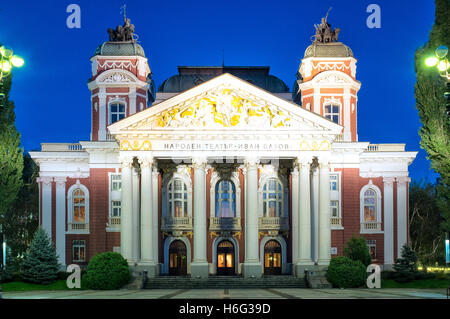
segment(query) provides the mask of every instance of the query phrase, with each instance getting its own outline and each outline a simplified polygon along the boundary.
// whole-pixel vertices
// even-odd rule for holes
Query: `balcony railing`
[[[109,221],[107,226],[110,228],[120,228],[121,220],[121,218],[119,217],[109,217]]]
[[[219,231],[223,230],[228,231],[237,231],[241,230],[241,223],[240,218],[230,217],[211,217],[210,220],[210,230],[213,231]]]
[[[65,152],[69,151],[74,152],[78,152],[83,151],[82,149],[82,145],[78,143],[41,143],[41,151],[44,152]]]
[[[367,148],[367,152],[404,152],[405,150],[405,144],[369,144]]]
[[[68,231],[71,232],[89,232],[89,223],[81,223],[77,222],[79,223],[68,223]]]
[[[361,225],[361,232],[368,232],[381,231],[381,222],[376,221],[373,221],[369,222],[362,222]]]
[[[191,230],[192,228],[192,218],[190,217],[163,217],[161,221],[161,229],[165,231],[176,230]]]
[[[263,218],[259,218],[259,230],[287,230],[289,229],[289,225],[288,218],[282,217],[261,217]]]
[[[331,225],[331,227],[341,227],[342,225],[342,218],[340,217],[331,217],[330,221]]]

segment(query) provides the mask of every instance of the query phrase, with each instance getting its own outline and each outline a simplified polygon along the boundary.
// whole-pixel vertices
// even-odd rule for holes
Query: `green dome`
[[[315,42],[308,47],[305,52],[304,58],[315,57],[353,57],[352,50],[347,46],[340,42],[336,42],[326,43]]]
[[[116,41],[114,42],[105,42],[99,46],[97,48],[93,56],[99,55],[108,56],[139,56],[146,57],[143,49],[140,45],[133,41]]]

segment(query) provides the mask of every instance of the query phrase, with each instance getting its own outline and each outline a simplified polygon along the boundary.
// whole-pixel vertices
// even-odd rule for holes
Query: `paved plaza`
[[[125,290],[97,291],[91,290],[28,291],[24,292],[3,292],[2,297],[5,299],[446,299],[446,289],[375,289],[306,289],[284,288],[271,288],[269,289],[159,289]]]

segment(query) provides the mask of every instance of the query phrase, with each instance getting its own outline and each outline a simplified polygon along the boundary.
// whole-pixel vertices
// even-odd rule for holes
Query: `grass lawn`
[[[48,285],[35,284],[17,281],[5,283],[1,284],[3,293],[4,292],[15,291],[21,291],[44,290],[68,290],[69,288],[67,287],[66,280],[60,280]]]
[[[450,280],[436,279],[430,279],[414,280],[410,282],[404,283],[399,283],[393,280],[389,279],[383,279],[381,282],[381,288],[446,288],[450,287]]]

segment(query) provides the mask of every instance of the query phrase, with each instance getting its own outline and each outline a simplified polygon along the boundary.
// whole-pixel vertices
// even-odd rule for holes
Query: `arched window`
[[[229,180],[224,179],[216,184],[216,196],[215,217],[236,217],[236,195],[235,186],[233,182]]]
[[[377,195],[375,191],[373,189],[369,188],[364,193],[364,222],[373,222],[377,221]]]
[[[263,217],[281,217],[283,209],[283,189],[282,185],[278,179],[271,178],[264,184],[263,189]]]
[[[338,124],[340,123],[340,106],[336,104],[327,104],[325,105],[324,106],[324,117]]]
[[[180,179],[177,178],[170,181],[167,188],[168,196],[168,212],[169,216],[174,217],[188,217],[188,200],[187,187],[185,183]]]
[[[84,191],[79,188],[73,191],[72,196],[73,218],[73,223],[86,223],[86,200]]]
[[[109,108],[110,110],[110,124],[114,123],[124,118],[125,118],[126,114],[125,104],[120,102],[114,102],[112,103],[111,103]]]

